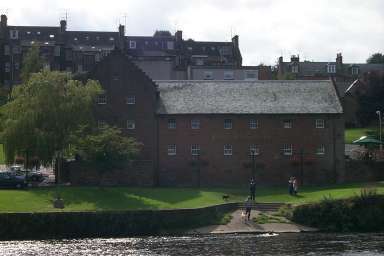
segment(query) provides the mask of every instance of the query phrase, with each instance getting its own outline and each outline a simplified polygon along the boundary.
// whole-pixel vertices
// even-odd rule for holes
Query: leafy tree
[[[384,64],[384,55],[381,53],[376,53],[372,54],[367,60],[367,63],[372,64]]]
[[[68,148],[71,134],[78,129],[79,125],[89,123],[92,118],[92,107],[94,98],[102,91],[98,82],[90,80],[85,84],[79,81],[73,80],[69,74],[60,72],[43,71],[43,72],[32,74],[29,80],[18,86],[13,89],[10,101],[6,104],[0,107],[0,127],[2,142],[4,143],[6,160],[8,163],[12,163],[16,155],[36,156],[45,164],[50,163],[55,156],[57,152],[62,152]]]
[[[77,132],[73,137],[72,151],[74,152],[83,160],[112,168],[117,165],[136,158],[140,150],[141,144],[137,142],[134,138],[123,136],[121,130],[115,127],[105,125],[102,129],[98,129],[91,131],[89,127],[84,127]]]
[[[26,82],[30,77],[32,73],[36,73],[41,71],[43,67],[43,59],[40,57],[39,52],[39,47],[37,46],[32,46],[24,57],[22,63],[21,71],[21,75],[20,75],[23,82]]]

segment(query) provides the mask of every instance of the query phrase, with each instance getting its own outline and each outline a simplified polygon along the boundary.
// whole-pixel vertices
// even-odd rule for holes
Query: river
[[[28,256],[39,255],[64,255],[69,256],[74,255],[78,256],[89,255],[138,255],[142,256],[149,255],[230,255],[348,255],[384,255],[384,233],[356,234],[305,233],[297,233],[295,234],[252,234],[234,235],[177,236],[175,237],[170,236],[126,238],[86,239],[53,240],[35,241],[0,241],[0,255],[24,255]]]

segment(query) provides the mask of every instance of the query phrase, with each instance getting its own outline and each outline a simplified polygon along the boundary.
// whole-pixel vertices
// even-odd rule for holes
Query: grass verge
[[[4,153],[3,146],[4,145],[0,144],[0,165],[5,164],[5,158]]]

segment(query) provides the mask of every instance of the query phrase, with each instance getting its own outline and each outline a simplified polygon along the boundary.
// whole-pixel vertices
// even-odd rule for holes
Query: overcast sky
[[[32,25],[57,26],[61,18],[68,12],[68,30],[98,30],[117,31],[118,23],[127,24],[126,35],[152,35],[155,30],[169,30],[173,33],[177,30],[183,30],[184,39],[191,38],[198,41],[229,41],[232,35],[236,34],[240,35],[240,45],[243,57],[243,65],[255,65],[262,63],[271,65],[276,63],[277,58],[282,55],[286,61],[293,54],[299,54],[301,59],[320,61],[334,61],[337,52],[342,52],[345,62],[364,62],[371,53],[378,52],[384,52],[384,0],[220,0],[111,0],[107,1],[85,0],[67,0],[63,1],[47,0],[2,0],[0,4],[0,12],[8,14],[8,24],[13,25]]]

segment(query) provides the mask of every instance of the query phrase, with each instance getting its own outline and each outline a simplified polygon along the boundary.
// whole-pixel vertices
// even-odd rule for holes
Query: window
[[[196,58],[195,63],[195,64],[200,66],[204,65],[204,59],[200,58]]]
[[[13,54],[20,54],[21,52],[21,48],[18,46],[14,46],[12,49]]]
[[[258,80],[258,70],[246,70],[245,73],[245,80]]]
[[[48,36],[52,39],[56,36],[52,34],[51,34]]]
[[[292,65],[291,68],[291,72],[294,73],[298,73],[298,65]]]
[[[249,146],[249,156],[256,156],[260,154],[260,149],[258,145],[255,145],[253,144]]]
[[[110,37],[109,39],[110,41],[114,41],[114,37]]]
[[[5,65],[5,72],[10,72],[11,71],[11,67],[10,62],[6,62]]]
[[[328,64],[327,67],[327,72],[330,73],[336,73],[336,65],[334,64]]]
[[[192,144],[194,145],[191,145],[191,155],[194,156],[199,156],[200,154],[200,145],[196,144]]]
[[[249,128],[252,129],[257,129],[259,125],[258,122],[258,120],[254,119],[250,119],[249,122]]]
[[[168,119],[168,129],[176,129],[176,120],[174,119]]]
[[[127,120],[127,129],[133,130],[134,128],[135,130],[135,121],[133,120]]]
[[[232,129],[232,120],[230,119],[225,119],[224,122],[224,129]]]
[[[167,148],[167,152],[169,156],[173,156],[176,155],[176,145],[174,144],[169,144]]]
[[[98,129],[102,129],[106,128],[106,124],[107,125],[105,121],[103,120],[98,120],[97,124],[98,128]]]
[[[204,71],[204,80],[213,80],[213,72],[211,71]]]
[[[325,153],[325,147],[323,144],[319,146],[316,150],[316,154],[319,155],[324,155]]]
[[[107,104],[107,99],[106,95],[98,95],[96,99],[96,103],[99,104]]]
[[[191,129],[200,129],[200,120],[196,119],[192,119],[194,120],[191,120]]]
[[[353,66],[351,70],[352,74],[353,75],[358,75],[359,73],[359,67],[354,66],[354,68]]]
[[[135,100],[135,96],[128,96],[126,99],[126,104],[130,105],[134,105],[136,101]]]
[[[292,128],[292,121],[290,120],[284,120],[283,123],[283,128]]]
[[[129,41],[130,50],[131,49],[136,49],[136,41]]]
[[[10,46],[9,45],[5,45],[4,48],[4,55],[10,55]]]
[[[60,46],[55,46],[54,49],[54,56],[59,57],[60,55]]]
[[[174,48],[174,42],[172,41],[167,41],[167,49],[169,50],[173,50]]]
[[[10,39],[18,39],[18,30],[10,30]]]
[[[284,144],[283,149],[283,155],[292,155],[293,151],[292,146],[292,144]]]
[[[77,72],[81,73],[82,71],[83,73],[83,65],[79,64],[77,67]]]
[[[234,72],[232,71],[224,71],[224,80],[233,80],[234,78]]]
[[[225,145],[224,146],[224,156],[231,156],[232,154],[232,145],[228,144],[227,144]]]
[[[316,119],[315,123],[315,127],[318,128],[325,128],[325,123],[324,119]]]

